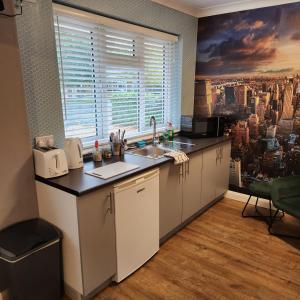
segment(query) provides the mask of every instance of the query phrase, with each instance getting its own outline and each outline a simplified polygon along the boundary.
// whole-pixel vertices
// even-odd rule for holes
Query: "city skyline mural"
[[[232,136],[231,188],[235,189],[246,188],[252,181],[270,181],[274,178],[291,175],[300,174],[300,54],[300,2],[289,4],[200,18],[198,22],[198,32],[194,116],[199,117],[222,116],[226,119],[226,132]]]

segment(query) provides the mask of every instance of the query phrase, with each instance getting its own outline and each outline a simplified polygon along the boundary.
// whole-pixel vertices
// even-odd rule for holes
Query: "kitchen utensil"
[[[124,142],[124,138],[126,130],[123,130],[121,138],[121,141]]]
[[[120,156],[121,154],[121,150],[122,144],[118,142],[114,143],[111,143],[112,155],[116,156]]]
[[[110,134],[110,142],[114,142],[114,134],[112,131]]]

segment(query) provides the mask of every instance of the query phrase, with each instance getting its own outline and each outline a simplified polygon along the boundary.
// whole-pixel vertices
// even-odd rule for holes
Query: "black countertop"
[[[101,162],[95,162],[91,161],[85,163],[83,168],[70,170],[68,174],[56,178],[46,179],[36,175],[36,180],[77,196],[80,196],[125,179],[133,175],[136,175],[164,164],[170,162],[172,159],[165,157],[158,159],[154,159],[130,154],[126,154],[122,157],[114,156],[110,159],[105,160]],[[120,161],[138,165],[141,167],[131,171],[105,180],[84,173],[98,167]],[[230,137],[207,138],[203,139],[191,139],[177,136],[173,139],[176,141],[186,143],[191,143],[195,145],[184,150],[183,151],[189,154],[205,149],[230,140]]]

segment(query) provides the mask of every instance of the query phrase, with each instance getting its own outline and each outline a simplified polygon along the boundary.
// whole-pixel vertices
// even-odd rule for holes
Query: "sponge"
[[[141,141],[136,142],[136,146],[139,148],[141,148],[145,146],[146,144],[147,143],[143,140]]]

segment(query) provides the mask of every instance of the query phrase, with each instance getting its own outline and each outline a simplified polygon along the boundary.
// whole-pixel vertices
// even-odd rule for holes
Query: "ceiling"
[[[276,5],[284,4],[288,3],[299,2],[299,0],[243,0],[181,0],[150,0],[152,1],[196,17],[202,17],[206,16],[245,10]]]

